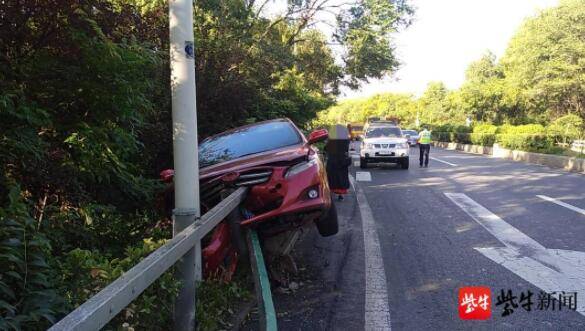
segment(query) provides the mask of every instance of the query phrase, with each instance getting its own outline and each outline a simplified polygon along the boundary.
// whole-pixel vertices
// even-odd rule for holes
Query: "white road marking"
[[[389,307],[386,276],[379,238],[372,212],[362,189],[355,184],[354,178],[350,176],[352,186],[356,192],[356,196],[362,221],[362,226],[364,238],[365,260],[365,325],[364,330],[391,330],[390,312]]]
[[[458,193],[446,193],[444,194],[507,247],[493,248],[475,248],[477,251],[548,293],[563,291],[572,293],[577,291],[578,297],[585,297],[585,252],[556,249],[548,249],[506,222],[464,194]],[[585,316],[585,302],[578,300],[576,310]]]
[[[457,164],[452,163],[439,159],[435,157],[428,157],[431,159],[448,165],[453,166],[457,166]]]
[[[360,159],[360,155],[358,154],[351,154],[351,158],[354,159]]]
[[[360,165],[360,161],[354,161],[353,164],[355,167],[359,167]]]
[[[359,171],[357,172],[356,173],[356,180],[359,181],[368,181],[368,182],[372,180],[370,172],[367,172]]]
[[[566,203],[565,203],[554,198],[549,197],[544,195],[538,195],[536,196],[542,199],[556,204],[567,208],[583,215],[585,215],[585,210]]]

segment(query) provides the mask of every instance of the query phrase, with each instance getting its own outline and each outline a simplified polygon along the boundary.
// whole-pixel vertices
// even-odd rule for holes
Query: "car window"
[[[375,128],[370,128],[366,133],[366,138],[392,137],[401,137],[402,135],[401,130],[397,127],[373,127]]]
[[[263,152],[301,143],[301,138],[298,132],[287,122],[270,122],[263,124],[244,128],[224,134],[221,134],[207,139],[202,142],[199,147],[199,154],[200,166],[204,167],[238,158],[244,156]]]
[[[403,135],[407,135],[406,134],[413,136],[418,135],[418,133],[416,131],[412,130],[402,130]]]

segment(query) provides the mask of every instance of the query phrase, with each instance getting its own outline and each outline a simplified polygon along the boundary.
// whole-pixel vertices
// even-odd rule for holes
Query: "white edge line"
[[[380,242],[372,212],[365,195],[363,191],[356,183],[354,178],[350,175],[350,182],[356,193],[356,197],[360,212],[362,223],[362,229],[364,237],[365,269],[365,330],[391,330],[391,325],[386,274],[382,257]]]
[[[554,198],[549,197],[544,195],[535,195],[538,197],[544,200],[551,202],[569,209],[574,211],[583,215],[585,215],[585,210],[566,203],[558,200]]]

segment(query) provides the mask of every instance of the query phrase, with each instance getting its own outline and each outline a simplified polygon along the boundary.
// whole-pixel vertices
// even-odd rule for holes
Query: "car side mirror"
[[[313,144],[318,142],[326,140],[328,137],[328,131],[325,129],[322,129],[311,132],[309,135],[308,140],[309,145],[310,144]]]

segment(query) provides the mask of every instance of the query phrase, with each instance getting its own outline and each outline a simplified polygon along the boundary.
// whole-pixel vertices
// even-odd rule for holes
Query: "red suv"
[[[299,129],[288,119],[279,119],[252,124],[227,131],[210,137],[201,142],[199,146],[200,178],[200,194],[203,213],[210,209],[236,188],[243,186],[249,187],[248,195],[237,216],[220,223],[204,243],[203,256],[205,260],[206,273],[214,272],[222,263],[231,269],[235,268],[238,248],[242,245],[239,233],[242,227],[255,227],[264,236],[270,236],[302,226],[308,222],[315,222],[319,233],[323,236],[335,235],[338,230],[337,215],[331,197],[324,165],[312,144],[327,139],[327,130],[320,130],[310,133],[308,140]],[[168,170],[160,174],[168,183],[173,179]],[[171,208],[174,204],[172,200],[167,200],[167,207]],[[166,191],[172,196],[172,186]]]

